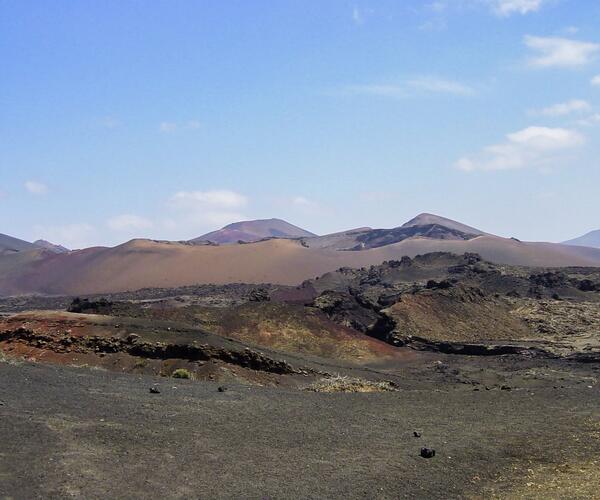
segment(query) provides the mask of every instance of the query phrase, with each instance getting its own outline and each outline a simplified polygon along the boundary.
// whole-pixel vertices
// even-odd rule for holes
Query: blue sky
[[[444,0],[428,2],[314,0],[276,1],[37,1],[0,0],[0,232],[30,240],[44,238],[73,247],[119,243],[134,237],[188,239],[239,219],[279,217],[321,234],[360,226],[395,227],[422,211],[437,213],[498,234],[530,240],[560,241],[600,227],[600,3],[576,0]]]

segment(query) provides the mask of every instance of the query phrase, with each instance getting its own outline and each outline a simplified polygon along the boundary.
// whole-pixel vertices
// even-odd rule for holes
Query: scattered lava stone
[[[501,390],[508,391],[512,390],[511,389],[511,387],[506,385],[502,385],[501,388]]]
[[[435,456],[435,451],[434,449],[426,448],[421,448],[420,455],[421,457],[426,458],[431,458]]]
[[[415,431],[413,433],[414,437],[419,438],[421,437],[421,432]]]
[[[598,285],[594,284],[591,280],[587,279],[580,281],[578,288],[580,288],[578,289],[585,292],[590,291],[600,290],[600,285]]]
[[[228,389],[227,388],[223,386],[219,386],[218,388],[218,392],[224,392]]]
[[[160,390],[156,387],[151,387],[149,390],[150,393],[155,394],[159,394],[160,392]]]

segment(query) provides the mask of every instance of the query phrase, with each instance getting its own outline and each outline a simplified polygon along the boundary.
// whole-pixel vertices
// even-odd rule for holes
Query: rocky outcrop
[[[358,244],[350,250],[360,250],[380,247],[400,242],[407,239],[415,237],[420,237],[445,240],[469,240],[478,236],[478,234],[473,234],[434,223],[430,224],[393,228],[394,229],[377,229],[369,231],[356,237]]]
[[[0,341],[10,343],[18,342],[37,348],[58,353],[107,354],[122,353],[141,358],[166,360],[173,359],[192,361],[203,361],[216,360],[254,370],[278,374],[305,373],[294,369],[287,361],[272,359],[256,351],[246,348],[239,350],[231,350],[200,343],[183,344],[145,341],[135,334],[123,338],[94,335],[90,336],[79,336],[64,332],[41,333],[22,327],[11,330],[7,330],[0,333]]]

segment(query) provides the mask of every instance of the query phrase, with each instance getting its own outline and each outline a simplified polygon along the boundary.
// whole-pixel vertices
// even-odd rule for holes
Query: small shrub
[[[190,371],[186,369],[181,368],[176,370],[172,373],[172,378],[185,379],[192,379],[192,375]]]
[[[147,360],[142,358],[135,360],[134,368],[145,368],[147,365]]]
[[[22,358],[15,358],[7,356],[0,348],[0,363],[6,363],[12,365],[18,365],[22,364]]]
[[[364,393],[379,392],[396,391],[395,385],[391,382],[387,381],[371,381],[363,379],[337,375],[339,376],[323,378],[315,382],[306,389],[310,391],[324,393],[336,393],[340,392],[353,393]]]

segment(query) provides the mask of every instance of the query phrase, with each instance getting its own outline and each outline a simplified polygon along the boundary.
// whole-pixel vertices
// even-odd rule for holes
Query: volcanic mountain
[[[430,226],[437,226],[451,230],[473,235],[485,235],[486,233],[480,230],[441,216],[428,213],[422,213],[401,226],[403,228]]]
[[[219,241],[237,241],[241,233],[246,239],[262,237],[262,241],[244,244],[208,245],[147,240],[134,240],[113,248],[98,247],[58,254],[42,250],[0,255],[0,294],[11,295],[32,293],[69,295],[134,290],[151,287],[165,288],[208,283],[267,283],[287,285],[297,285],[306,280],[343,267],[362,268],[392,260],[435,252],[447,252],[455,254],[477,253],[487,260],[501,264],[541,267],[600,266],[600,249],[551,243],[527,242],[495,236],[454,221],[429,214],[423,214],[403,225],[390,229],[360,228],[324,236],[302,236],[306,231],[295,229],[293,236],[282,237],[282,227],[291,231],[284,221],[262,221],[229,226],[220,232]],[[274,231],[256,229],[257,224],[262,229],[272,227]],[[208,235],[199,238],[203,240],[216,237]]]
[[[600,230],[596,230],[588,233],[580,237],[570,240],[563,242],[563,244],[596,248],[600,248]]]
[[[33,250],[39,248],[36,245],[23,240],[18,239],[4,234],[0,234],[0,255],[8,253],[13,253],[22,251],[27,250]]]
[[[69,249],[61,245],[54,244],[46,240],[40,239],[41,240],[36,240],[33,244],[37,246],[58,254],[62,253],[66,253],[70,251]]]
[[[434,214],[423,213],[399,227],[388,229],[361,228],[310,239],[303,240],[309,247],[332,248],[339,250],[361,250],[386,246],[416,237],[438,240],[460,240],[467,241],[487,234],[482,231],[455,221]]]
[[[246,243],[258,241],[267,238],[287,238],[314,237],[314,234],[280,219],[269,219],[245,221],[230,224],[219,230],[211,232],[191,240],[189,242],[196,243],[208,242],[220,244],[227,244],[243,242]]]

